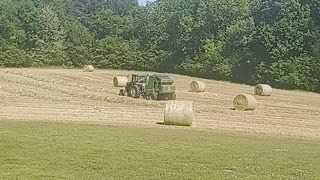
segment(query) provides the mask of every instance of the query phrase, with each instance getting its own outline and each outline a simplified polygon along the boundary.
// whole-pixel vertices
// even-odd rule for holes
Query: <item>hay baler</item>
[[[176,98],[174,81],[167,75],[160,74],[150,75],[152,76],[146,75],[141,75],[133,74],[130,82],[128,82],[126,87],[125,88],[125,89],[120,90],[120,95],[125,96],[127,93],[127,96],[135,98],[139,98],[141,96],[145,99],[150,100],[148,99],[157,100],[175,100]]]

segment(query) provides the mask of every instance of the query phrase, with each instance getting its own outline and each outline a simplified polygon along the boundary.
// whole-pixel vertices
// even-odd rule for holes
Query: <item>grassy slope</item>
[[[198,179],[262,179],[279,178],[312,179],[320,178],[320,142],[318,141],[237,135],[233,134],[218,134],[207,132],[199,132],[188,130],[124,128],[94,125],[86,125],[47,123],[0,122],[0,179],[120,179],[179,179],[183,178]]]

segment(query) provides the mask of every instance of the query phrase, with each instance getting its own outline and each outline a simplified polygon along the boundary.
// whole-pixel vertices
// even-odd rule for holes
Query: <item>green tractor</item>
[[[127,83],[125,89],[120,90],[120,91],[119,95],[124,96],[127,94],[127,96],[135,98],[139,98],[141,96],[145,99],[150,100],[148,99],[157,100],[176,100],[175,87],[173,80],[167,75],[158,74],[149,76],[150,75],[141,75],[133,74],[132,77],[131,81]]]

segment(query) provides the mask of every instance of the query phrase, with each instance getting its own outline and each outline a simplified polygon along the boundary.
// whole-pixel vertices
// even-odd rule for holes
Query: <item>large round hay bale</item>
[[[257,105],[257,101],[255,97],[253,95],[245,94],[240,94],[236,96],[233,103],[235,109],[240,110],[253,110],[255,109]]]
[[[85,65],[84,68],[83,68],[85,72],[93,72],[94,71],[94,67],[91,65]]]
[[[124,76],[115,76],[113,79],[113,85],[116,87],[126,87],[128,81],[128,77]]]
[[[200,81],[193,81],[192,83],[191,81],[190,87],[192,92],[204,92],[206,88],[206,84],[204,82]]]
[[[193,115],[194,117],[193,110],[193,102],[189,101],[168,101],[166,104],[165,108],[164,119],[164,124],[167,125],[186,126],[191,126],[193,121]]]
[[[270,85],[264,84],[260,84],[256,85],[256,86],[254,90],[254,94],[256,95],[263,96],[270,96],[272,93],[272,87]]]

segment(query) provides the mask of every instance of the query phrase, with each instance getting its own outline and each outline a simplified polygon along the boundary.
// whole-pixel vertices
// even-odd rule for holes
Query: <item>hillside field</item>
[[[75,122],[102,124],[120,126],[160,128],[182,128],[180,127],[170,127],[159,125],[159,122],[163,122],[164,102],[122,97],[118,95],[120,88],[113,87],[112,80],[115,75],[126,75],[134,72],[109,70],[97,70],[92,73],[88,73],[77,69],[0,69],[0,120],[56,122]],[[314,93],[280,90],[274,89],[272,96],[268,97],[256,97],[259,105],[255,111],[239,111],[233,110],[233,98],[240,93],[253,94],[254,87],[226,82],[201,79],[207,84],[207,91],[203,93],[192,93],[189,86],[191,81],[199,79],[185,76],[169,74],[175,81],[177,92],[177,100],[194,101],[195,116],[194,123],[191,129],[200,131],[205,130],[219,132],[233,132],[288,136],[307,138],[320,138],[320,95]]]
[[[120,88],[113,87],[112,80],[115,75],[124,75],[144,72],[135,72],[108,70],[97,70],[90,74],[78,69],[0,69],[0,179],[163,179],[315,179],[319,178],[320,122],[320,94],[304,92],[279,90],[275,89],[271,97],[256,97],[259,105],[255,111],[237,111],[233,109],[233,98],[240,93],[253,94],[253,87],[226,82],[201,79],[178,75],[169,74],[175,81],[177,92],[177,100],[194,102],[195,117],[193,127],[162,126],[165,102],[122,97],[118,95]],[[203,80],[207,85],[207,91],[203,93],[191,93],[189,85],[192,80]]]

